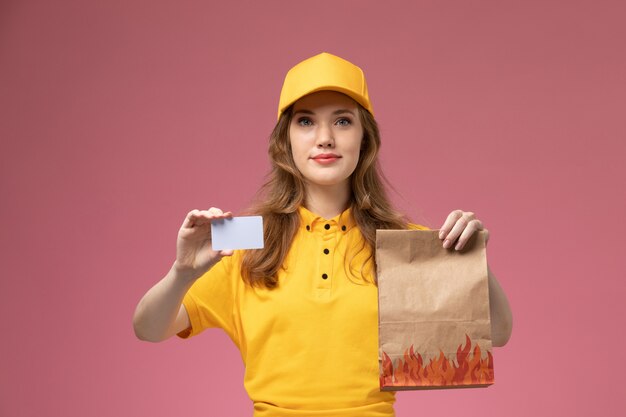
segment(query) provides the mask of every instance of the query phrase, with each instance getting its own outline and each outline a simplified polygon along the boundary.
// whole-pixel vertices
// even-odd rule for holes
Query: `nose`
[[[330,148],[334,147],[334,137],[332,129],[326,124],[320,124],[317,133],[316,142],[317,148]]]

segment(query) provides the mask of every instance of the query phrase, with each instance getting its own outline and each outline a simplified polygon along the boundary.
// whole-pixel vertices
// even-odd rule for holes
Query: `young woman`
[[[382,183],[377,162],[380,140],[363,73],[358,67],[334,55],[324,53],[303,61],[288,72],[282,89],[277,123],[270,137],[269,154],[273,166],[270,178],[261,191],[259,201],[250,211],[264,217],[265,249],[242,251],[213,251],[211,245],[210,225],[212,221],[232,217],[232,213],[213,208],[188,212],[178,234],[176,259],[168,274],[142,297],[134,316],[135,331],[139,339],[158,342],[175,335],[186,338],[212,326],[223,328],[239,349],[245,364],[244,386],[253,402],[255,416],[393,416],[394,393],[379,390],[377,292],[373,251],[376,229],[429,229],[423,226],[411,224],[391,206]],[[441,227],[440,237],[445,248],[460,251],[474,232],[485,229],[473,213],[454,209]],[[511,313],[505,295],[489,270],[489,284],[494,346],[504,346],[511,333]]]

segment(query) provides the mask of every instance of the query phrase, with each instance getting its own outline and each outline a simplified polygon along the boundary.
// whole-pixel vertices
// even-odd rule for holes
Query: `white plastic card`
[[[261,216],[242,216],[229,219],[216,220],[211,222],[212,246],[213,250],[259,249],[264,247],[263,232],[263,221]]]

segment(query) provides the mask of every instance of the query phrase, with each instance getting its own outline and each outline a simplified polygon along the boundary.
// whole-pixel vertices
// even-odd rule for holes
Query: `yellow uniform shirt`
[[[253,288],[243,283],[240,272],[241,251],[236,251],[232,257],[225,257],[209,271],[196,281],[182,301],[190,317],[191,328],[178,336],[188,337],[210,327],[222,327],[240,350],[245,366],[244,386],[254,405],[254,417],[315,416],[321,417],[330,416],[388,417],[394,415],[395,392],[381,392],[379,386],[378,351],[378,307],[377,288],[373,283],[373,263],[361,233],[348,210],[330,220],[326,220],[301,207],[299,212],[302,221],[278,276],[279,286],[273,290]],[[417,229],[428,229],[423,226],[411,225]]]

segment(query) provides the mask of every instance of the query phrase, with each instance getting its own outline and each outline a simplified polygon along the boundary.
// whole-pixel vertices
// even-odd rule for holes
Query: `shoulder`
[[[432,230],[428,227],[423,225],[411,223],[407,223],[409,224],[407,225],[409,230]]]

